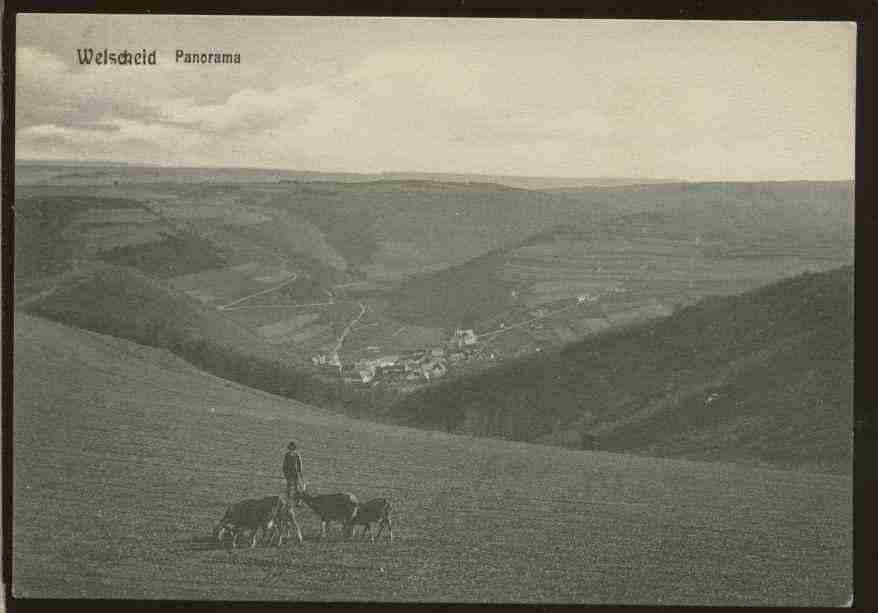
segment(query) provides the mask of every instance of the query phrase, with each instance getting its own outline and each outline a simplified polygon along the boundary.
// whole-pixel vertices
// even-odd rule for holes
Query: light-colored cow
[[[354,531],[357,526],[363,526],[363,539],[368,531],[371,543],[378,537],[386,525],[389,535],[389,540],[393,542],[393,534],[390,516],[391,510],[391,506],[388,500],[384,498],[375,498],[365,503],[358,505],[357,512],[348,527],[349,534],[353,535]],[[377,534],[373,534],[372,524],[377,524],[378,528]]]

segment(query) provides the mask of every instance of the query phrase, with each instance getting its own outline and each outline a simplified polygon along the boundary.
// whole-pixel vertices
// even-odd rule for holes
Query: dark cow
[[[307,490],[307,485],[304,485],[301,492],[296,495],[301,500],[321,519],[321,537],[326,538],[326,525],[331,522],[337,522],[345,527],[350,525],[357,512],[358,500],[353,494],[346,492],[330,494],[312,495]]]
[[[251,547],[255,547],[259,531],[262,530],[263,535],[268,535],[274,528],[278,513],[284,507],[284,500],[279,496],[271,496],[258,499],[247,499],[231,505],[227,508],[225,514],[214,530],[214,535],[221,544],[227,532],[233,535],[232,548],[236,548],[239,535],[248,530],[252,532]]]
[[[354,517],[349,524],[348,531],[352,535],[357,526],[363,526],[363,539],[368,531],[371,543],[380,535],[386,525],[390,541],[393,542],[393,535],[390,517],[391,506],[388,500],[384,498],[375,498],[365,503],[358,505],[357,511]],[[378,524],[378,529],[377,534],[373,534],[372,524]]]

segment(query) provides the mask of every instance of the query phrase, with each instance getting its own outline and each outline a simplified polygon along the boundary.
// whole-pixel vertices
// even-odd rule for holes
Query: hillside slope
[[[329,403],[337,400],[342,392],[337,384],[322,377],[300,359],[275,349],[238,324],[181,292],[175,291],[162,281],[130,268],[103,265],[84,272],[74,272],[59,278],[55,285],[30,301],[23,307],[25,311],[69,325],[114,336],[157,348],[166,349],[213,374],[273,393],[317,403]]]
[[[397,320],[411,324],[442,328],[473,327],[486,316],[505,310],[513,306],[512,291],[516,284],[497,279],[494,273],[503,254],[493,252],[478,257],[463,264],[454,266],[425,275],[415,277],[404,282],[391,294],[389,314]]]
[[[650,455],[764,464],[788,468],[844,473],[850,470],[853,364],[853,271],[850,266],[824,273],[805,274],[740,295],[705,300],[662,320],[614,332],[565,347],[559,351],[509,363],[487,372],[428,387],[402,400],[392,412],[414,425],[451,428],[470,433],[551,442]]]
[[[237,385],[199,371],[165,351],[19,314],[15,320],[13,594],[30,597],[346,601],[578,602],[627,604],[840,605],[851,595],[851,483],[849,478],[536,447],[521,443],[456,436],[351,420]],[[279,465],[285,443],[292,437],[299,442],[309,483],[317,492],[351,491],[361,498],[389,494],[394,506],[394,544],[318,540],[319,522],[305,509],[298,514],[306,540],[300,547],[242,549],[231,555],[210,545],[209,532],[230,501],[281,492]]]
[[[673,215],[680,220],[688,219],[692,225],[703,224],[733,228],[762,228],[781,234],[795,234],[805,229],[852,235],[854,224],[854,183],[850,181],[823,182],[817,181],[789,181],[785,182],[717,182],[675,183],[602,188],[580,188],[551,190],[596,211],[608,211],[614,216],[649,213]]]
[[[263,208],[280,210],[306,219],[323,232],[327,239],[344,257],[349,264],[377,278],[399,279],[426,269],[433,270],[461,263],[496,249],[515,243],[536,232],[555,225],[591,218],[591,211],[575,200],[562,195],[516,189],[500,185],[452,183],[425,181],[370,181],[361,183],[291,183],[264,189]]]
[[[481,256],[439,271],[425,272],[402,283],[391,298],[393,316],[408,323],[449,328],[464,326],[478,328],[481,323],[506,314],[515,302],[510,289],[529,307],[576,297],[580,294],[619,285],[628,291],[627,299],[645,306],[658,299],[668,306],[692,301],[706,295],[739,293],[809,270],[827,270],[853,262],[853,187],[852,183],[706,183],[593,188],[559,191],[576,212],[557,224],[558,214],[548,211],[542,221],[550,225],[546,228],[504,244]],[[509,224],[505,211],[489,209],[491,214]],[[533,213],[544,212],[535,200]]]

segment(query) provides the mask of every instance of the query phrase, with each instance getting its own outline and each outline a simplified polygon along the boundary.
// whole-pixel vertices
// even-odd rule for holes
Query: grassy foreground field
[[[764,470],[725,465],[568,450],[415,430],[347,419],[206,375],[165,351],[23,315],[16,316],[14,450],[14,593],[19,596],[214,599],[489,601],[747,605],[842,605],[851,594],[851,483],[848,477]],[[349,490],[362,498],[389,494],[396,510],[394,544],[317,541],[318,523],[308,511],[300,512],[305,544],[229,552],[210,547],[208,534],[228,501],[281,492],[278,466],[285,441],[299,440],[312,488],[325,492]]]

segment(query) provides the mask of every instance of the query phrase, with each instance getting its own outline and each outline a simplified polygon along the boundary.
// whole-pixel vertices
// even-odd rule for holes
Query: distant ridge
[[[18,159],[15,165],[25,167],[37,167],[42,166],[57,169],[105,168],[111,171],[123,169],[140,169],[152,171],[163,171],[175,174],[197,173],[201,174],[209,172],[239,176],[243,174],[255,177],[269,177],[273,180],[332,181],[347,183],[378,182],[399,182],[459,184],[484,184],[531,190],[591,187],[599,187],[683,182],[677,179],[645,179],[625,177],[590,177],[572,178],[536,177],[482,174],[395,172],[363,173],[355,172],[333,172],[271,168],[209,166],[173,166],[155,163],[107,161],[87,161]]]
[[[618,177],[544,177],[466,173],[445,173],[389,171],[373,173],[342,171],[336,172],[271,168],[214,166],[178,166],[141,162],[17,159],[16,166],[21,168],[38,167],[61,169],[104,168],[109,171],[132,170],[160,171],[180,176],[193,173],[201,176],[210,172],[219,176],[214,179],[234,177],[237,182],[248,176],[255,181],[287,181],[355,183],[378,182],[427,182],[451,184],[472,184],[495,185],[513,188],[540,191],[575,192],[582,189],[683,184],[709,184],[728,183],[732,184],[813,183],[853,183],[853,180],[736,180],[732,181],[668,178]],[[16,184],[22,182],[21,177],[16,177]],[[126,175],[128,181],[136,178]]]
[[[853,268],[849,266],[822,273],[806,273],[740,295],[706,299],[669,317],[574,343],[560,350],[513,361],[479,374],[450,380],[422,389],[396,404],[393,413],[414,426],[449,428],[466,433],[647,455],[745,463],[816,472],[846,473],[850,471],[853,367]]]

